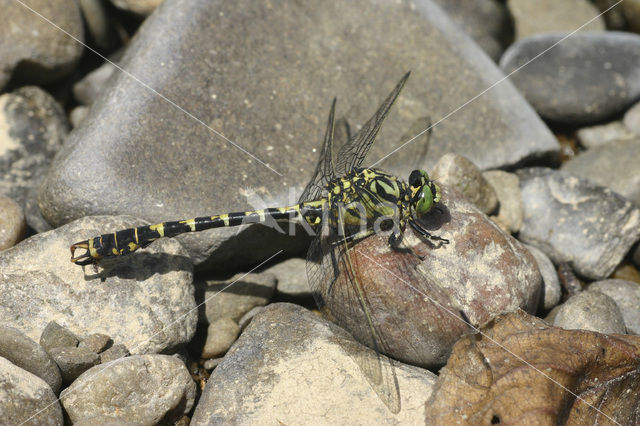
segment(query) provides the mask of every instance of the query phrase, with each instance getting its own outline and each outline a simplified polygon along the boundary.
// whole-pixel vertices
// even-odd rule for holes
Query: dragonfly
[[[335,140],[335,122],[336,98],[332,102],[319,161],[297,204],[288,206],[194,218],[126,229],[102,235],[71,245],[71,262],[80,265],[96,265],[102,258],[126,255],[147,246],[157,239],[214,228],[278,221],[297,221],[308,226],[316,234],[307,253],[307,272],[310,288],[317,304],[324,315],[345,329],[375,351],[376,359],[360,358],[358,363],[375,390],[392,412],[398,412],[400,408],[397,383],[389,357],[381,358],[379,354],[387,352],[384,340],[379,333],[351,260],[350,251],[354,245],[377,232],[389,232],[388,243],[393,250],[407,249],[415,256],[419,256],[403,245],[403,233],[408,225],[418,236],[446,245],[448,240],[432,234],[420,224],[420,219],[438,207],[441,202],[440,188],[423,169],[412,170],[406,181],[378,169],[361,167],[384,121],[410,75],[410,71],[404,75],[374,114],[357,133],[341,144]]]

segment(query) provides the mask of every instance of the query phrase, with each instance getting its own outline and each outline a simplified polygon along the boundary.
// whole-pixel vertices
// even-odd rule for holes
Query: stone
[[[105,62],[104,64],[89,73],[83,78],[81,80],[74,84],[73,89],[74,98],[82,105],[88,106],[94,103],[96,99],[104,90],[107,82],[116,70],[116,68],[111,62]]]
[[[98,333],[95,333],[90,335],[85,338],[79,343],[78,347],[87,349],[90,351],[98,354],[102,352],[112,346],[113,342],[111,338],[107,335]]]
[[[636,0],[628,0],[621,3],[621,8],[625,19],[632,31],[636,32],[640,32],[640,1]]]
[[[498,198],[495,190],[483,176],[480,171],[473,163],[463,156],[454,154],[447,154],[440,158],[434,167],[431,171],[431,178],[435,180],[440,184],[445,185],[460,192],[466,198],[484,213],[489,214],[495,211],[498,206]]]
[[[588,288],[589,291],[597,291],[607,295],[615,301],[622,315],[628,333],[633,334],[640,335],[640,312],[638,308],[640,305],[640,284],[630,281],[615,279],[609,279],[591,283]]]
[[[498,200],[499,208],[498,213],[491,217],[498,225],[502,224],[501,228],[505,231],[513,234],[519,232],[521,226],[523,221],[523,210],[522,197],[520,193],[519,183],[519,179],[516,174],[498,170],[490,170],[482,173],[483,178],[492,186],[495,191]]]
[[[55,395],[47,383],[35,375],[18,367],[4,358],[0,356],[0,413],[2,413],[2,420],[3,424],[26,425],[64,425],[62,411]]]
[[[0,193],[12,199],[19,204],[25,213],[28,225],[40,232],[51,228],[42,217],[36,201],[37,191],[51,163],[53,157],[61,147],[69,128],[63,109],[51,95],[36,86],[25,86],[10,93],[0,94]]]
[[[565,303],[561,305],[555,316],[553,325],[567,329],[577,329],[595,331],[600,333],[609,334],[616,333],[621,334],[625,333],[625,324],[620,310],[613,299],[601,292],[588,290],[578,293],[568,299]]]
[[[3,22],[8,23],[0,28],[0,91],[13,74],[22,81],[43,84],[52,82],[71,72],[80,58],[85,47],[75,40],[84,41],[82,18],[75,0],[34,0],[27,3],[10,0],[0,0],[0,8],[3,12]],[[51,22],[64,30],[55,27]],[[70,33],[76,40],[69,36]]]
[[[0,356],[17,366],[37,376],[48,384],[55,395],[59,392],[62,381],[60,371],[55,363],[43,348],[34,341],[15,328],[0,325]]]
[[[623,119],[623,123],[625,127],[636,135],[640,135],[640,101],[628,109],[624,115]]]
[[[607,31],[607,32],[577,33],[563,40],[568,35],[563,33],[550,33],[535,35],[519,41],[510,46],[500,60],[500,65],[505,74],[509,74],[526,64],[509,78],[542,117],[555,122],[574,125],[589,125],[608,119],[624,111],[640,97],[640,75],[636,72],[640,64],[640,35],[621,32]],[[537,56],[549,48],[545,55]]]
[[[385,359],[379,361],[373,352],[354,342],[351,337],[340,328],[297,305],[279,303],[270,305],[256,317],[212,373],[192,418],[192,425],[207,425],[219,418],[226,422],[247,424],[262,423],[304,424],[321,422],[329,424],[415,424],[424,422],[424,403],[429,398],[436,376],[429,371],[395,362],[392,367]],[[394,415],[377,394],[355,359],[371,362],[373,366],[380,362],[391,369],[383,369],[383,383],[387,384],[397,379],[397,389],[391,392],[390,399],[399,405],[400,411]]]
[[[110,20],[109,14],[103,2],[99,0],[79,0],[78,5],[80,9],[88,30],[95,45],[104,51],[113,47],[116,42],[116,34]]]
[[[495,316],[518,308],[534,313],[539,305],[542,279],[534,258],[529,251],[510,235],[505,233],[459,193],[441,184],[442,201],[439,207],[420,219],[419,224],[434,236],[449,240],[448,244],[420,237],[407,225],[399,249],[393,250],[389,244],[390,230],[374,234],[354,245],[349,251],[349,262],[338,261],[338,275],[334,282],[334,272],[329,254],[322,259],[323,264],[315,266],[316,259],[309,264],[308,276],[320,279],[311,279],[310,285],[327,316],[352,334],[356,340],[370,347],[377,344],[382,353],[405,363],[428,368],[435,368],[445,363],[452,346],[469,328],[467,321],[475,325],[483,324]],[[353,275],[358,278],[357,284],[366,296],[367,315],[354,291]],[[376,328],[377,342],[373,341],[369,322]],[[473,279],[469,279],[469,272],[473,270]]]
[[[72,423],[82,419],[98,416],[108,416],[123,420],[130,424],[153,425],[163,422],[171,423],[190,411],[193,406],[196,392],[196,386],[184,364],[177,358],[166,355],[136,355],[105,365],[99,365],[88,370],[62,392],[60,398],[63,406]]]
[[[24,236],[26,229],[26,220],[22,208],[10,198],[0,195],[0,251],[13,246],[19,242]]]
[[[126,357],[130,355],[130,353],[126,346],[122,344],[116,344],[111,347],[100,353],[100,363],[105,364]]]
[[[116,418],[108,416],[103,416],[99,415],[80,419],[80,420],[74,422],[74,426],[93,426],[97,425],[106,426],[127,426],[131,424],[126,420]]]
[[[519,234],[519,239],[542,250],[555,264],[570,263],[574,270],[584,277],[596,280],[609,276],[624,257],[631,247],[640,237],[640,210],[629,201],[609,189],[562,171],[536,167],[518,170],[524,207],[524,222]]]
[[[79,126],[80,124],[88,114],[90,108],[82,105],[74,108],[71,112],[69,117],[71,124],[74,128]]]
[[[580,31],[602,31],[606,30],[604,19],[598,16],[600,13],[596,6],[587,0],[508,0],[508,7],[513,17],[517,40],[541,33],[558,32],[570,32],[580,29]]]
[[[112,3],[117,7],[121,9],[142,15],[148,15],[156,9],[164,0],[111,0]]]
[[[610,30],[627,30],[628,26],[623,11],[623,7],[619,7],[619,0],[595,0],[593,2],[604,15],[603,16],[606,23],[606,27]]]
[[[542,251],[531,245],[525,245],[535,259],[543,281],[543,286],[541,298],[541,308],[547,311],[556,306],[560,301],[562,294],[562,290],[556,269],[551,261]]]
[[[313,6],[289,0],[271,4],[246,0],[212,4],[207,0],[168,0],[142,25],[120,65],[134,75],[143,77],[164,99],[123,73],[114,75],[82,124],[70,136],[67,149],[58,157],[38,198],[46,219],[57,226],[79,217],[104,213],[129,214],[155,222],[295,203],[314,170],[332,98],[339,94],[337,116],[347,116],[353,130],[365,122],[403,74],[411,68],[414,72],[363,165],[372,165],[398,147],[397,139],[418,119],[456,114],[433,129],[430,151],[418,158],[411,143],[392,154],[405,168],[391,171],[406,177],[416,159],[428,170],[446,152],[463,153],[481,169],[508,167],[557,154],[559,147],[555,138],[509,81],[505,81],[463,108],[459,108],[504,76],[497,67],[438,7],[428,0],[415,4],[361,0],[346,2],[334,0]],[[303,235],[292,238],[262,225],[247,228],[210,230],[179,237],[200,269],[231,270],[254,265],[285,248],[284,256],[302,254],[310,241]],[[100,176],[99,185],[89,176]]]
[[[216,368],[222,361],[225,358],[216,358],[214,359],[208,359],[203,363],[203,367],[207,370],[212,370]]]
[[[238,324],[241,330],[244,330],[255,316],[256,315],[266,308],[263,306],[258,306],[253,308],[242,316],[238,322]]]
[[[635,138],[638,136],[631,131],[620,121],[614,121],[609,123],[581,128],[576,132],[576,136],[581,145],[586,148],[592,148],[596,147],[620,140],[626,140]]]
[[[561,170],[588,180],[596,184],[607,187],[640,206],[640,168],[637,163],[640,156],[640,135],[633,139],[616,141],[602,146],[592,148],[580,153],[573,158],[562,164]]]
[[[50,321],[43,330],[40,336],[39,343],[47,352],[53,348],[64,347],[77,347],[79,340],[76,335],[67,328],[60,326],[56,321]]]
[[[204,309],[199,311],[200,315],[199,321],[203,323],[212,323],[221,318],[227,318],[237,322],[247,312],[257,306],[264,306],[271,300],[276,286],[276,280],[274,275],[265,273],[240,273],[228,280],[206,279],[196,279],[194,283],[196,290],[196,299],[199,306],[204,303]]]
[[[277,282],[277,294],[287,297],[310,297],[311,295],[308,283],[306,271],[306,260],[301,258],[291,258],[286,260],[268,268],[263,272],[275,275]]]
[[[35,235],[0,253],[0,306],[0,322],[18,329],[33,339],[38,339],[49,322],[54,321],[81,336],[97,333],[108,334],[116,342],[126,345],[132,353],[151,353],[165,351],[190,341],[194,334],[197,322],[197,313],[194,295],[192,265],[185,251],[176,240],[163,239],[151,244],[145,251],[101,262],[97,273],[90,267],[82,267],[69,261],[69,248],[71,244],[93,236],[143,223],[133,218],[102,216],[82,219],[51,231]]]
[[[71,383],[83,373],[100,362],[100,357],[94,352],[85,347],[57,347],[49,350],[49,354],[59,367],[63,379],[65,383]]]
[[[485,52],[489,56],[496,62],[504,50],[512,31],[509,13],[504,4],[494,0],[436,0],[435,2],[448,14],[452,21],[465,31]]]
[[[207,359],[223,356],[235,341],[240,333],[240,328],[236,322],[228,318],[221,318],[211,323],[208,328],[206,341],[202,351],[202,358]]]

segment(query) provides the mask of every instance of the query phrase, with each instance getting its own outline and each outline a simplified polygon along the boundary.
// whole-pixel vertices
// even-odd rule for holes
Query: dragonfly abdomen
[[[82,265],[91,264],[104,257],[126,255],[140,248],[145,247],[157,239],[164,237],[174,237],[181,234],[201,231],[209,229],[257,223],[264,223],[268,221],[293,220],[302,216],[310,225],[317,225],[320,221],[324,200],[309,202],[286,207],[243,212],[237,212],[220,215],[200,217],[184,220],[166,222],[121,230],[113,233],[102,235],[71,245],[72,262]],[[78,256],[74,256],[75,249],[85,249],[86,251]]]

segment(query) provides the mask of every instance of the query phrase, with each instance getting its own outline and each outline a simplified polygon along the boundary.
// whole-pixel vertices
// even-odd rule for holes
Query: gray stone
[[[499,209],[497,215],[490,217],[506,232],[513,233],[517,233],[522,225],[524,212],[523,211],[522,197],[520,192],[518,175],[500,170],[491,170],[483,173],[482,175],[490,185],[494,188],[499,204]]]
[[[640,1],[636,0],[626,0],[620,4],[625,19],[631,29],[635,32],[640,32]]]
[[[619,0],[594,0],[593,3],[597,6],[600,11],[604,13],[603,17],[606,23],[606,27],[610,30],[627,30],[628,28],[625,16],[624,15],[623,7],[617,7],[621,5]]]
[[[616,141],[599,147],[592,148],[579,154],[562,165],[561,170],[586,179],[599,185],[607,187],[630,200],[640,206],[640,169],[638,161],[640,157],[640,135],[633,139]]]
[[[99,415],[80,419],[72,424],[75,426],[93,426],[97,425],[104,426],[128,426],[132,424],[129,421],[108,416],[104,416]]]
[[[562,291],[558,275],[554,266],[550,259],[540,250],[533,246],[529,245],[525,245],[534,257],[538,266],[543,282],[543,288],[541,300],[541,307],[545,310],[550,310],[558,304],[562,295]]]
[[[640,237],[640,210],[629,201],[607,188],[602,187],[564,172],[545,168],[528,168],[519,171],[524,208],[524,222],[519,235],[521,240],[540,249],[556,264],[569,262],[577,273],[591,279],[602,279],[608,276],[621,261],[631,247]]]
[[[495,190],[483,176],[478,168],[469,160],[461,155],[451,154],[446,154],[440,158],[434,167],[431,172],[431,178],[435,180],[440,184],[445,185],[460,192],[465,198],[476,206],[485,214],[489,214],[495,211],[498,205],[498,198]]]
[[[71,112],[69,117],[71,124],[74,128],[79,126],[80,124],[88,114],[90,108],[86,106],[81,105],[74,108]]]
[[[267,269],[263,272],[275,275],[277,282],[277,293],[287,296],[296,297],[305,297],[311,295],[308,283],[306,271],[306,260],[301,258],[290,258]]]
[[[605,31],[604,19],[597,16],[601,13],[594,5],[587,0],[508,0],[508,7],[513,17],[516,33],[516,39],[521,39],[538,33],[559,32],[570,32],[580,29],[580,31]]]
[[[4,358],[0,356],[0,389],[2,389],[2,396],[0,400],[0,413],[2,413],[2,423],[9,425],[27,425],[31,426],[42,425],[63,425],[63,417],[61,408],[55,395],[47,383],[35,375],[18,367]]]
[[[61,147],[69,128],[63,109],[51,95],[36,86],[27,86],[5,94],[0,95],[0,155],[0,193],[16,201],[24,211],[29,225],[37,231],[51,229],[42,217],[36,201],[37,191],[54,156]]]
[[[589,285],[588,290],[598,291],[605,294],[613,299],[616,303],[622,315],[628,333],[633,334],[640,335],[640,284],[635,282],[618,279],[608,279],[601,281],[595,282]]]
[[[628,110],[626,112],[623,118],[623,122],[624,126],[636,135],[640,135],[640,101],[634,105]]]
[[[208,328],[206,341],[202,351],[202,358],[206,359],[219,357],[225,354],[240,334],[240,328],[236,322],[228,318],[221,318],[211,323]]]
[[[88,30],[94,43],[103,50],[113,47],[116,41],[115,33],[110,21],[109,15],[102,0],[78,0],[78,5],[81,11]]]
[[[427,169],[445,152],[463,153],[481,169],[504,167],[558,153],[557,141],[508,80],[462,108],[458,108],[504,76],[492,61],[429,0],[414,4],[365,0],[324,2],[322,6],[289,0],[271,4],[247,0],[212,3],[208,0],[167,0],[147,19],[126,52],[121,65],[188,112],[191,117],[123,73],[116,74],[87,117],[68,140],[68,149],[58,157],[38,198],[46,219],[57,226],[78,217],[107,212],[132,214],[153,222],[293,203],[312,174],[318,154],[332,97],[339,95],[337,116],[347,116],[354,130],[366,120],[407,69],[414,71],[364,165],[371,165],[399,146],[397,140],[413,122],[426,116],[443,117],[457,110],[454,118],[443,121],[433,130],[430,152],[417,158],[411,144],[395,152],[394,159],[421,159]],[[300,254],[308,244],[307,238],[292,239],[262,225],[248,228],[211,230],[179,237],[197,265],[228,270],[268,258],[284,246],[289,254]],[[194,120],[193,116],[256,157],[251,156]],[[391,171],[408,177],[409,168]],[[259,163],[258,159],[280,172],[281,176]],[[100,176],[99,183],[90,176]]]
[[[169,423],[179,418],[190,411],[194,403],[196,386],[184,364],[176,358],[168,355],[137,355],[104,365],[99,365],[85,372],[70,386],[61,393],[61,402],[72,423],[85,418],[100,416],[109,416],[124,420],[131,424],[146,425],[155,425],[162,421]]]
[[[579,129],[576,133],[577,138],[581,145],[586,148],[592,148],[620,140],[626,140],[635,138],[638,136],[629,130],[621,121],[614,121],[609,123],[600,125],[586,127]]]
[[[96,273],[91,267],[82,267],[69,262],[69,246],[73,243],[103,233],[142,224],[137,219],[121,217],[93,217],[80,220],[48,232],[38,234],[23,241],[16,246],[0,253],[0,307],[0,322],[14,327],[36,340],[50,321],[55,321],[78,335],[101,333],[111,336],[115,342],[125,344],[134,354],[165,351],[191,340],[197,324],[197,315],[192,282],[192,265],[183,248],[175,240],[165,239],[155,242],[143,252],[103,262]]]
[[[100,358],[96,353],[82,347],[57,347],[49,350],[49,354],[59,367],[63,379],[65,383],[71,383],[87,370],[95,365],[99,364]]]
[[[34,0],[26,3],[9,0],[0,0],[0,6],[5,24],[0,27],[0,90],[14,73],[23,81],[38,83],[49,83],[65,75],[71,71],[83,52],[83,46],[68,35],[84,42],[82,18],[75,0]],[[49,23],[51,22],[63,29],[67,34]],[[37,14],[49,20],[48,22]]]
[[[90,335],[85,338],[79,343],[78,347],[82,348],[86,348],[91,351],[96,353],[100,353],[110,347],[113,343],[112,339],[108,335],[97,333],[95,333]]]
[[[105,62],[104,64],[89,73],[81,80],[74,84],[73,89],[73,93],[76,100],[81,104],[87,106],[91,105],[104,90],[107,82],[114,72],[117,72],[115,66],[109,62]]]
[[[142,15],[148,15],[156,9],[164,0],[111,0],[112,3],[119,8]]]
[[[22,208],[15,202],[11,199],[0,195],[0,251],[13,246],[19,242],[24,236],[26,229],[26,220]]]
[[[593,291],[589,290],[578,293],[570,298],[563,304],[561,305],[556,313],[553,325],[567,329],[577,329],[594,331],[606,334],[616,333],[621,334],[625,333],[625,324],[621,312],[614,300],[608,296],[598,291]]]
[[[206,370],[212,370],[216,368],[222,361],[225,358],[214,358],[216,359],[210,359],[204,361],[203,366]]]
[[[318,419],[327,424],[416,424],[424,422],[424,404],[429,398],[436,376],[429,371],[395,362],[392,367],[383,357],[379,362],[373,352],[357,344],[341,329],[299,306],[288,304],[272,304],[256,317],[212,373],[192,418],[192,425],[214,424],[220,421],[243,424],[263,423],[306,424],[317,423]],[[376,394],[366,376],[354,360],[360,359],[365,365],[374,366],[381,362],[384,366],[382,383],[389,386],[393,380],[397,380],[397,391],[391,391],[390,399],[398,402],[401,408],[398,414],[393,414]],[[384,384],[379,390],[388,390]]]
[[[512,31],[509,13],[504,4],[494,0],[436,0],[435,2],[443,9],[456,24],[460,27],[496,62],[504,50]]]
[[[46,382],[56,395],[60,389],[62,382],[60,371],[55,363],[42,347],[15,328],[0,325],[0,357],[3,357],[17,366],[37,376]]]
[[[130,353],[126,346],[122,344],[116,344],[111,347],[100,353],[100,362],[104,364],[113,361],[126,357],[130,355]]]
[[[526,63],[528,64],[510,77],[514,84],[529,101],[539,114],[547,119],[568,124],[590,124],[607,119],[626,110],[640,95],[640,36],[628,33],[607,31],[609,32],[577,33],[569,37],[529,63],[529,61],[567,36],[563,33],[548,33],[529,37],[513,44],[501,58],[500,66],[507,75]]]
[[[228,280],[202,279],[196,279],[194,283],[196,290],[196,297],[198,305],[204,304],[204,309],[200,310],[199,322],[212,323],[221,318],[229,318],[236,322],[247,312],[257,306],[264,306],[271,300],[276,286],[276,279],[274,275],[265,273],[258,274],[254,273],[240,273]]]
[[[50,321],[43,330],[40,336],[39,343],[46,351],[59,347],[76,347],[80,341],[75,334],[67,328],[60,326],[56,321]]]
[[[265,308],[264,306],[258,306],[253,308],[242,316],[238,322],[238,324],[241,330],[243,330],[248,326],[251,321],[258,313],[262,312]]]

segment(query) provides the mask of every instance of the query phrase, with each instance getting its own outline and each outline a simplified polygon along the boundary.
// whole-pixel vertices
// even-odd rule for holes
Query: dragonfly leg
[[[443,243],[444,244],[448,244],[450,240],[437,236],[433,235],[413,220],[409,220],[409,223],[412,228],[421,235],[426,237],[433,241],[438,241]]]

